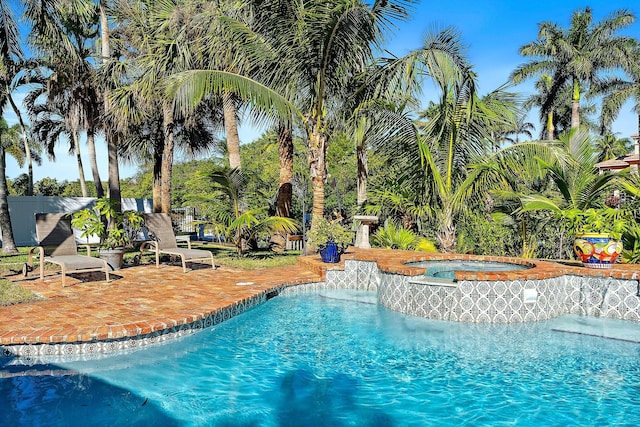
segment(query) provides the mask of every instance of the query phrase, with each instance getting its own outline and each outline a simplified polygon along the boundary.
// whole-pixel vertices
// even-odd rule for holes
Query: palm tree
[[[456,243],[456,229],[455,218],[464,208],[467,202],[466,198],[467,188],[461,185],[466,176],[466,167],[474,157],[478,157],[484,153],[490,140],[491,127],[486,127],[486,121],[490,120],[494,125],[511,122],[515,126],[516,116],[515,104],[511,103],[505,95],[497,91],[480,100],[474,92],[473,74],[468,72],[459,76],[457,81],[448,77],[439,81],[441,92],[440,102],[426,113],[427,123],[421,128],[422,134],[418,139],[420,158],[432,180],[431,189],[434,199],[434,209],[440,228],[435,234],[441,249],[446,252],[454,252]]]
[[[25,191],[23,195],[28,196],[33,196],[33,162],[40,166],[42,162],[41,153],[43,148],[35,142],[31,135],[30,128],[23,124],[18,123],[11,126],[10,128],[10,132],[17,132],[20,136],[20,142],[18,147],[21,151],[11,153],[17,162],[19,167],[27,166],[27,174],[25,175],[27,178]]]
[[[246,178],[240,169],[225,169],[205,172],[202,173],[202,177],[210,181],[216,190],[226,199],[227,203],[211,204],[218,207],[217,211],[213,213],[213,227],[229,238],[235,245],[239,255],[243,254],[244,248],[248,242],[255,240],[258,233],[262,231],[290,233],[294,232],[297,228],[296,222],[289,218],[278,216],[265,216],[266,208],[257,208],[249,209],[245,208],[247,198],[252,196],[246,192],[247,185]],[[220,194],[212,195],[211,199],[215,197],[220,197]]]
[[[65,118],[68,117],[68,111],[69,105],[63,102],[63,100],[57,100],[59,103],[50,102],[43,104],[31,106],[30,111],[32,126],[32,134],[39,143],[47,149],[48,156],[51,160],[55,160],[55,147],[60,140],[65,139],[69,142],[69,153],[75,154],[77,163],[82,197],[87,197],[88,195],[84,173],[84,169],[79,142],[79,133],[77,123]]]
[[[107,146],[108,164],[108,180],[109,198],[113,200],[120,200],[121,196],[119,166],[118,141],[116,127],[108,118],[102,123]],[[108,0],[98,0],[99,17],[100,25],[100,34],[101,48],[100,55],[102,67],[108,68],[112,60],[111,55],[109,22],[108,18],[109,14]],[[111,106],[109,101],[108,92],[109,87],[103,84],[102,89],[102,99],[103,111],[107,114],[110,110]],[[120,212],[121,206],[116,204],[116,210]]]
[[[569,157],[569,161],[562,163],[552,163],[540,162],[542,168],[556,185],[559,197],[555,198],[540,194],[528,194],[521,197],[523,206],[520,212],[537,211],[548,211],[561,216],[570,215],[572,211],[583,211],[589,208],[602,206],[603,200],[603,195],[612,188],[612,184],[619,178],[609,171],[599,174],[593,173],[598,154],[594,148],[591,138],[586,130],[577,130],[564,135],[560,141]]]
[[[17,64],[22,60],[23,55],[19,42],[19,31],[11,9],[5,0],[0,0],[0,111],[4,111],[8,101],[14,105],[11,95],[11,84],[17,73]],[[19,135],[9,129],[4,118],[0,117],[0,231],[2,235],[2,253],[17,253],[10,218],[8,203],[8,193],[6,177],[6,148],[15,147],[19,142]]]
[[[635,19],[632,13],[626,10],[619,10],[599,23],[593,23],[592,10],[588,7],[583,10],[578,10],[573,13],[570,26],[567,30],[551,22],[539,23],[538,39],[521,47],[520,52],[523,56],[535,58],[519,67],[512,73],[511,79],[517,83],[532,77],[546,74],[552,77],[552,84],[543,111],[548,112],[564,87],[570,85],[572,93],[571,128],[575,130],[580,124],[580,98],[585,89],[597,82],[603,72],[618,69],[625,66],[628,62],[635,42],[631,38],[615,35],[621,30],[632,24]]]
[[[597,158],[597,162],[600,162],[618,157],[627,155],[633,148],[633,141],[629,138],[618,138],[616,134],[608,133],[594,140],[594,148],[598,154]]]
[[[13,129],[9,128],[4,118],[0,117],[0,232],[2,239],[2,253],[7,254],[13,254],[18,252],[14,239],[10,216],[7,195],[8,197],[8,190],[6,178],[6,152],[12,152],[15,156],[16,152],[23,153],[18,147],[20,138],[20,134]]]
[[[336,119],[334,115],[349,96],[349,84],[353,77],[363,72],[369,64],[373,64],[375,49],[381,45],[383,34],[395,19],[401,19],[407,16],[406,2],[398,0],[393,1],[376,1],[372,4],[342,0],[316,1],[296,3],[296,21],[290,24],[294,31],[271,35],[282,46],[288,47],[287,74],[280,67],[281,75],[290,80],[298,95],[295,103],[291,103],[289,98],[282,98],[267,88],[256,85],[249,89],[252,79],[243,79],[228,72],[212,71],[193,71],[179,76],[179,95],[182,103],[202,99],[204,93],[233,89],[239,95],[252,94],[252,105],[256,106],[260,96],[269,102],[261,104],[268,109],[279,105],[279,111],[285,110],[283,117],[288,120],[293,109],[302,120],[307,135],[308,161],[313,187],[312,228],[324,214],[324,189],[326,177],[326,149],[331,140],[331,130]],[[296,43],[282,44],[282,37],[289,42],[293,33]],[[269,86],[277,88],[277,82],[271,81]]]
[[[614,78],[603,82],[596,88],[596,92],[605,94],[602,104],[601,128],[607,129],[618,115],[624,103],[628,100],[632,100],[634,104],[634,109],[637,114],[637,129],[640,134],[640,45],[634,51],[633,60],[629,62],[625,68],[626,79],[618,78]]]
[[[523,135],[531,140],[533,137],[533,131],[535,130],[535,126],[530,122],[526,121],[526,116],[520,115],[516,122],[516,127],[507,131],[501,135],[503,141],[516,144],[520,142],[520,135]],[[513,135],[513,137],[510,136]]]
[[[385,197],[396,204],[413,206],[408,215],[426,215],[436,227],[436,238],[442,251],[455,251],[456,239],[456,221],[472,195],[468,184],[464,185],[468,167],[474,159],[484,155],[492,145],[491,135],[507,127],[515,127],[517,115],[516,100],[513,95],[501,88],[481,98],[476,92],[475,75],[467,61],[457,32],[448,29],[439,33],[426,36],[423,49],[411,54],[422,66],[421,72],[431,77],[439,91],[437,100],[430,103],[426,111],[422,112],[417,123],[396,127],[396,133],[384,150],[393,159],[404,159],[405,169],[396,180],[411,183],[408,188],[399,188]],[[407,201],[402,194],[409,194],[413,201]]]
[[[92,174],[98,198],[104,194],[98,169],[95,148],[95,136],[102,113],[98,85],[94,67],[91,61],[94,53],[91,41],[95,36],[98,15],[95,5],[88,1],[74,2],[72,8],[59,4],[59,0],[39,2],[27,0],[25,14],[32,24],[31,42],[41,56],[38,66],[32,72],[33,80],[41,82],[38,92],[45,92],[49,103],[58,104],[58,113],[62,113],[72,137],[78,138],[81,131],[86,131],[87,143]],[[45,77],[38,67],[47,67],[51,73]],[[83,195],[87,190],[83,185]],[[81,185],[85,179],[81,176]],[[32,101],[36,99],[34,94]]]
[[[559,108],[558,104],[563,103],[565,97],[551,93],[553,86],[553,80],[551,76],[543,73],[535,84],[536,93],[527,98],[523,105],[527,111],[534,107],[539,108],[540,114],[540,122],[544,124],[544,128],[546,131],[546,139],[550,141],[555,139],[555,134],[557,119],[557,113]],[[566,93],[565,90],[560,93]]]

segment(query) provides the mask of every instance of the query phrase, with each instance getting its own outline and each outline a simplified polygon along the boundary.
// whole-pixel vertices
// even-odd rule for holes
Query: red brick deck
[[[69,276],[66,288],[62,289],[59,273],[50,273],[42,283],[35,272],[21,284],[47,297],[44,301],[0,308],[0,345],[25,344],[74,343],[132,337],[194,322],[242,300],[256,296],[283,285],[322,281],[327,268],[343,268],[343,263],[335,265],[322,264],[317,257],[305,257],[295,266],[257,270],[248,270],[225,267],[214,270],[204,267],[183,274],[179,266],[162,265],[158,270],[155,266],[142,266],[127,268],[114,273],[111,283],[105,283],[101,273],[96,273],[93,281],[81,281]],[[424,269],[404,266],[405,262],[429,259],[442,259],[442,255],[372,249],[368,250],[351,250],[343,257],[377,262],[381,270],[403,274],[420,274]],[[568,274],[602,276],[640,279],[640,269],[637,265],[617,267],[613,270],[594,270],[536,261],[537,267],[525,271],[526,278],[532,280]],[[474,280],[506,280],[513,274],[521,278],[523,273],[478,273],[468,274],[463,278]],[[513,262],[514,258],[486,257],[487,260]]]
[[[321,280],[319,275],[298,266],[294,266],[261,270],[249,270],[221,267],[215,270],[204,267],[184,274],[180,266],[162,265],[159,269],[154,266],[142,266],[127,268],[113,273],[114,280],[107,284],[102,273],[96,273],[87,281],[82,282],[75,277],[67,277],[67,286],[62,289],[60,274],[50,273],[43,283],[35,273],[21,284],[45,296],[46,300],[33,303],[4,307],[0,307],[0,345],[66,343],[113,339],[136,336],[197,321],[221,309],[284,284],[307,283]]]

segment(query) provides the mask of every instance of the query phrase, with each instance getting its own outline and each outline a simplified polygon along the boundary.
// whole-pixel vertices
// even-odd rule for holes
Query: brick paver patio
[[[204,265],[185,274],[179,266],[163,265],[158,269],[153,265],[125,268],[113,273],[113,280],[106,284],[103,273],[91,273],[67,276],[67,287],[61,288],[61,275],[51,272],[41,282],[35,272],[28,278],[19,283],[47,298],[43,301],[4,307],[0,307],[0,345],[28,343],[32,344],[76,342],[113,339],[140,335],[197,321],[219,309],[285,284],[306,283],[320,280],[320,275],[300,266],[292,266],[259,270],[248,270],[221,266],[216,271]]]

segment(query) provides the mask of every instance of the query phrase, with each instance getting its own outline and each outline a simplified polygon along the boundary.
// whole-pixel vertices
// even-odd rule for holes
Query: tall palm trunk
[[[86,182],[84,174],[84,170],[81,155],[77,131],[73,130],[72,133],[73,143],[74,149],[76,156],[78,168],[79,176],[79,180],[81,189],[82,197],[88,197]]]
[[[153,170],[153,184],[152,188],[153,206],[153,212],[162,212],[161,196],[162,192],[162,159],[164,147],[164,143],[162,141],[161,146],[155,146],[153,157],[154,157]]]
[[[7,98],[12,108],[18,119],[21,130],[24,143],[24,147],[27,167],[28,169],[28,183],[27,196],[33,196],[33,163],[31,151],[28,138],[25,124],[23,120],[21,112],[15,103],[8,87],[7,88]]]
[[[278,142],[279,164],[279,185],[276,203],[276,215],[283,217],[290,217],[291,213],[292,197],[293,161],[293,156],[294,152],[292,130],[289,126],[282,124],[279,127]]]
[[[555,128],[553,122],[553,113],[551,110],[547,115],[547,127],[546,125],[547,133],[547,139],[550,141],[554,140],[554,134]]]
[[[368,170],[368,166],[367,151],[366,146],[363,142],[362,144],[357,145],[356,149],[357,165],[357,202],[358,210],[360,210],[367,200],[367,192]]]
[[[359,121],[355,131],[357,168],[357,203],[358,211],[360,211],[367,199],[368,164],[367,153],[366,135],[369,128],[368,118],[362,117]]]
[[[2,240],[2,254],[14,254],[18,252],[14,239],[9,210],[8,201],[8,189],[6,179],[6,159],[5,148],[0,143],[0,232]]]
[[[293,173],[293,138],[291,126],[281,123],[278,129],[279,176],[279,186],[276,201],[276,215],[289,218],[291,214],[292,196],[293,189],[292,185]],[[275,251],[283,251],[286,247],[286,233],[282,232],[277,232],[272,235],[270,243],[271,249]]]
[[[108,176],[109,198],[118,201],[116,208],[119,212],[121,209],[121,194],[118,155],[118,137],[114,131],[110,127],[106,120],[104,125],[105,137],[107,143],[108,161]],[[100,0],[99,3],[101,39],[102,62],[105,63],[110,59],[110,46],[108,20],[106,12],[106,0]],[[110,109],[110,105],[106,91],[103,95],[104,109],[105,115]]]
[[[227,141],[227,148],[229,156],[230,169],[241,169],[240,146],[240,141],[238,131],[237,114],[234,94],[230,92],[226,92],[223,96],[223,105],[224,123]]]
[[[308,159],[310,174],[312,182],[312,193],[313,193],[311,229],[316,229],[318,225],[318,221],[323,218],[324,212],[325,189],[326,173],[326,154],[327,146],[325,137],[316,127],[311,135],[309,146]]]
[[[161,212],[166,213],[171,213],[171,184],[174,149],[174,129],[173,112],[171,104],[165,103],[163,106],[164,148],[163,149],[161,175]]]
[[[455,252],[456,244],[456,227],[453,221],[453,212],[449,205],[445,204],[442,214],[441,229],[435,234],[442,251],[446,253],[451,253]]]
[[[573,84],[572,106],[571,121],[571,129],[577,129],[580,125],[579,111],[580,99],[580,89],[578,80],[574,77]]]
[[[97,162],[95,146],[95,134],[94,130],[91,125],[87,130],[87,141],[88,153],[90,161],[90,165],[93,179],[96,190],[97,197],[100,198],[104,197],[104,192],[99,173]]]

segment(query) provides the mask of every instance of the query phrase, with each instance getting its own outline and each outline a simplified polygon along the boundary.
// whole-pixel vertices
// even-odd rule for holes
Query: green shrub
[[[512,256],[520,256],[521,249],[519,240],[514,232],[514,227],[505,225],[499,221],[491,220],[481,214],[467,216],[458,229],[458,237],[456,250],[460,253],[471,253],[479,255]]]
[[[431,252],[437,252],[435,244],[431,241],[410,230],[405,229],[392,220],[387,220],[383,227],[377,229],[371,239],[374,246],[390,249],[411,250],[415,250]]]

